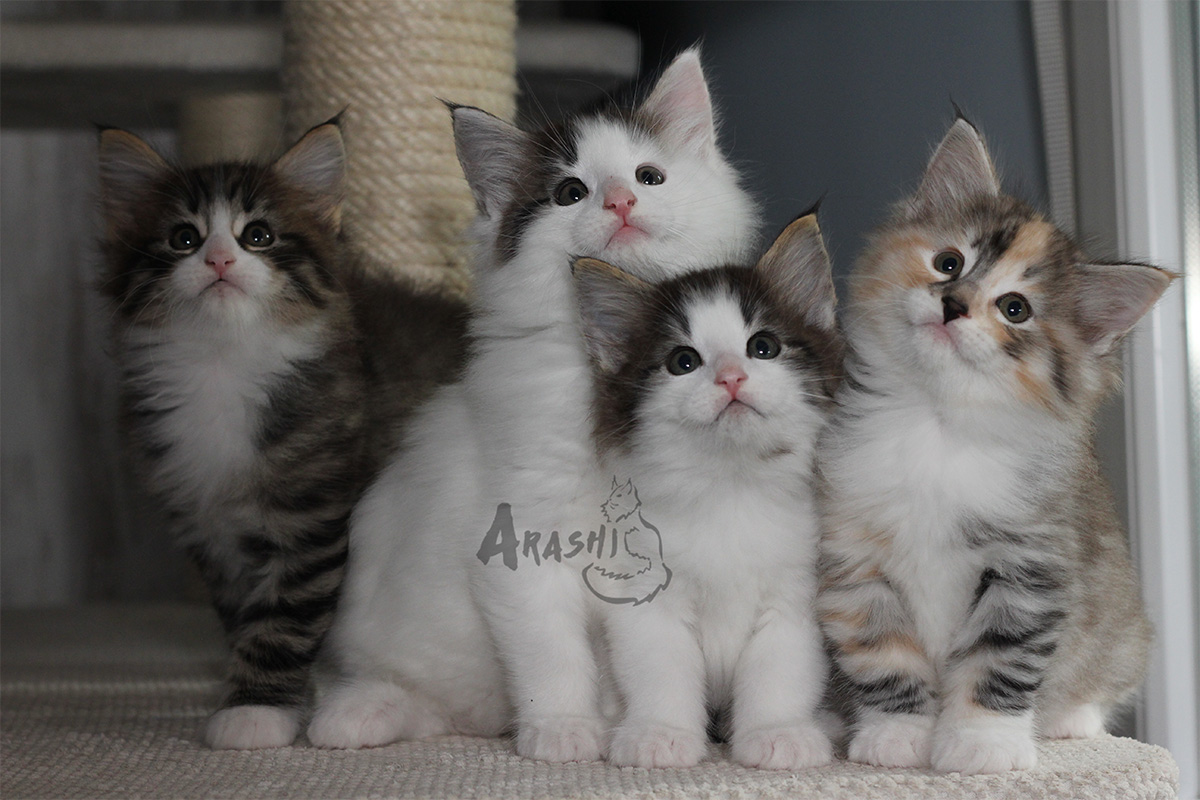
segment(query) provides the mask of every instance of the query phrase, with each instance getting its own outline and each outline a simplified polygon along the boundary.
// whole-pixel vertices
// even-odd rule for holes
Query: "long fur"
[[[1093,453],[1093,415],[1119,377],[1119,341],[1166,287],[1170,274],[1143,265],[1092,266],[1068,237],[1030,208],[1002,194],[980,135],[960,118],[935,154],[920,188],[874,236],[857,267],[847,321],[849,356],[837,414],[820,447],[823,494],[822,586],[819,602],[824,632],[834,647],[841,682],[858,711],[848,755],[854,760],[886,766],[929,766],[945,771],[998,772],[1035,764],[1035,737],[1099,736],[1108,713],[1135,691],[1144,669],[1150,634],[1122,531]]]
[[[100,152],[105,204],[107,269],[102,288],[112,302],[113,340],[123,379],[123,426],[143,478],[165,507],[173,533],[207,583],[231,646],[228,697],[206,728],[206,741],[214,748],[251,748],[288,745],[296,735],[309,693],[309,670],[331,622],[341,586],[350,511],[394,444],[399,425],[414,405],[439,382],[452,378],[463,358],[466,310],[459,303],[419,295],[348,260],[336,224],[344,156],[336,124],[316,128],[274,164],[223,164],[187,170],[169,165],[133,134],[116,130],[102,131]],[[265,225],[271,239],[254,245]]]
[[[652,523],[661,540],[661,562],[671,582],[641,604],[606,603],[603,616],[613,670],[623,705],[623,719],[614,732],[609,759],[618,764],[651,767],[689,767],[706,754],[709,707],[728,718],[733,759],[753,768],[797,769],[829,762],[832,743],[815,722],[828,668],[815,613],[818,526],[813,483],[814,449],[840,375],[841,342],[832,326],[834,297],[829,267],[815,227],[803,219],[780,238],[813,239],[817,244],[774,256],[791,264],[777,276],[764,268],[724,268],[693,273],[650,287],[620,288],[622,280],[582,263],[575,268],[582,312],[597,371],[597,437],[606,468],[638,493],[642,528]],[[680,347],[691,348],[697,368],[673,375],[668,364]],[[812,273],[821,286],[798,307],[793,289]],[[638,574],[624,580],[642,596],[650,589]],[[764,342],[778,345],[764,357],[753,355]]]
[[[415,421],[403,450],[369,491],[353,518],[349,584],[331,640],[341,675],[309,727],[309,738],[322,747],[359,747],[447,732],[490,735],[515,727],[519,754],[555,761],[599,758],[606,731],[597,690],[598,673],[587,628],[596,602],[574,566],[549,561],[509,570],[497,559],[484,566],[475,556],[499,505],[509,503],[522,528],[548,532],[589,531],[609,483],[599,474],[588,419],[590,380],[569,279],[572,256],[602,255],[643,274],[674,272],[714,259],[740,258],[752,246],[755,214],[734,173],[715,148],[711,107],[697,56],[691,51],[677,59],[635,113],[593,112],[537,133],[525,133],[477,109],[452,107],[460,160],[478,202],[474,354],[461,382],[440,392]],[[629,219],[643,230],[616,236],[618,215],[604,207],[609,191],[634,193],[637,202]],[[568,179],[581,180],[590,194],[573,205],[555,203],[556,190]],[[638,167],[653,163],[667,178],[658,185],[637,184]]]

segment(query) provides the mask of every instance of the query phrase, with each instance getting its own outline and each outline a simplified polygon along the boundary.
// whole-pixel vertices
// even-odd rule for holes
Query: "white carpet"
[[[222,655],[214,617],[202,607],[3,611],[0,621],[0,795],[7,800],[22,798],[443,798],[825,798],[855,800],[926,798],[1175,800],[1178,775],[1174,762],[1164,749],[1120,738],[1044,744],[1036,770],[1000,776],[959,777],[914,770],[884,770],[846,763],[794,774],[750,770],[734,765],[716,748],[711,760],[688,770],[621,769],[602,764],[553,765],[516,758],[508,741],[452,737],[356,752],[319,751],[304,744],[265,752],[212,752],[197,742],[201,724],[219,698]]]

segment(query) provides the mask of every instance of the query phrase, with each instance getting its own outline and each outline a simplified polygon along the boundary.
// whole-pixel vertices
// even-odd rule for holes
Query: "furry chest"
[[[877,415],[862,422],[858,429],[834,443],[829,462],[837,494],[854,514],[871,520],[882,532],[910,528],[914,530],[952,528],[964,517],[991,518],[1006,516],[1022,491],[1019,472],[1011,454],[1002,448],[942,427],[931,415],[910,413]]]
[[[195,365],[191,370],[171,370],[154,382],[154,391],[137,402],[134,412],[147,420],[145,432],[152,452],[156,454],[154,469],[157,476],[171,490],[188,495],[199,501],[209,501],[232,484],[244,480],[246,471],[252,467],[258,452],[256,442],[265,394],[258,382],[259,377],[221,364]]]

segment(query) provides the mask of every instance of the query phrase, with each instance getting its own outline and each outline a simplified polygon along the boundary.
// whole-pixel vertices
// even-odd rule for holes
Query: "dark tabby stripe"
[[[893,673],[883,678],[871,681],[848,678],[848,684],[862,707],[883,713],[898,714],[926,714],[930,712],[932,697],[930,689],[925,683],[912,676],[899,673]]]
[[[981,707],[998,713],[1017,714],[1030,710],[1051,658],[1058,648],[1058,641],[1066,613],[1062,609],[1064,590],[1062,565],[1050,560],[1037,561],[1032,558],[1028,560],[999,562],[981,572],[965,628],[973,637],[970,643],[951,654],[950,665],[969,663],[980,665],[982,677],[974,688],[972,700]]]

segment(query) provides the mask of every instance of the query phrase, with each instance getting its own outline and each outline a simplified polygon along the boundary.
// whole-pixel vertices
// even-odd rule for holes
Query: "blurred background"
[[[678,51],[699,41],[721,120],[721,141],[764,209],[767,237],[816,201],[839,281],[844,280],[865,234],[914,184],[959,106],[987,138],[1007,189],[1036,205],[1086,242],[1093,257],[1146,259],[1181,272],[1195,270],[1200,234],[1196,202],[1196,4],[995,0],[987,2],[640,2],[527,0],[516,4],[516,117],[534,123],[566,113],[662,67]],[[197,599],[203,596],[126,469],[115,428],[117,386],[106,348],[106,312],[93,290],[99,262],[94,122],[131,128],[166,153],[190,162],[225,155],[271,154],[285,145],[282,108],[285,4],[276,0],[3,0],[0,4],[0,427],[0,607]],[[1097,445],[1127,522],[1161,640],[1138,732],[1184,750],[1185,789],[1195,796],[1196,732],[1196,418],[1189,405],[1200,345],[1196,323],[1197,277],[1174,288],[1130,346],[1127,390],[1103,412]]]

